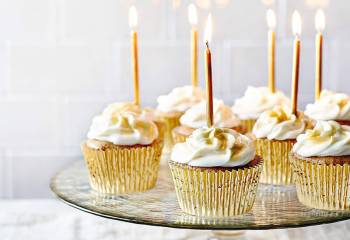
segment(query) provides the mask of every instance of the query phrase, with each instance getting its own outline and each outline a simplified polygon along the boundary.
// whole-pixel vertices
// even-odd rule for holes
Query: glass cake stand
[[[302,227],[330,223],[350,219],[350,211],[346,212],[328,211],[318,210],[307,207],[298,202],[296,191],[294,186],[277,186],[260,184],[256,201],[251,212],[241,216],[219,219],[202,218],[189,215],[182,212],[178,205],[170,171],[167,165],[162,165],[159,174],[158,182],[155,188],[149,191],[143,193],[125,194],[117,196],[101,195],[95,192],[90,188],[87,170],[83,161],[80,161],[73,164],[53,177],[50,186],[53,193],[64,202],[71,206],[83,211],[103,217],[132,223],[166,227],[190,229],[212,230],[212,237],[202,236],[191,237],[191,239],[244,239],[243,230],[257,230]]]

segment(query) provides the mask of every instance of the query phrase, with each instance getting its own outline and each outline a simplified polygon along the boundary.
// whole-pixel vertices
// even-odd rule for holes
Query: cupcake
[[[291,155],[291,162],[294,173],[298,198],[300,202],[309,207],[328,210],[350,210],[350,127],[338,123],[334,121],[318,121],[312,130],[308,130],[303,134],[298,136],[297,141],[293,148]]]
[[[186,138],[190,136],[195,129],[207,126],[206,100],[195,105],[185,112],[180,119],[180,123],[181,125],[173,129],[173,138],[175,143],[184,142]],[[227,106],[220,100],[214,100],[213,104],[214,126],[216,127],[233,129],[241,133],[245,133],[244,128],[240,125],[240,121],[238,118],[233,112],[231,108]]]
[[[203,127],[195,130],[190,137],[187,138],[185,142],[176,144],[173,148],[169,162],[179,204],[182,210],[187,213],[193,215],[207,217],[228,217],[243,214],[249,212],[253,205],[256,196],[260,174],[262,169],[262,160],[259,156],[255,155],[255,149],[251,140],[247,137],[227,128]]]
[[[162,143],[159,139],[158,129],[154,122],[144,118],[142,116],[131,111],[120,111],[120,104],[112,104],[105,109],[102,113],[94,118],[88,134],[88,139],[82,143],[81,147],[87,166],[89,173],[90,184],[92,189],[100,193],[112,194],[116,194],[145,191],[152,188],[156,183],[162,147]]]
[[[287,107],[279,107],[266,111],[261,114],[254,126],[253,133],[255,137],[256,153],[264,159],[264,166],[262,176],[260,180],[263,183],[274,184],[278,185],[283,184],[292,184],[292,172],[290,162],[290,155],[289,154],[296,140],[295,140],[299,134],[303,133],[306,127],[306,120],[299,113],[300,117],[295,116]]]
[[[268,87],[256,87],[248,86],[248,87],[243,97],[236,100],[233,109],[234,113],[241,119],[241,124],[246,128],[248,132],[251,132],[256,121],[262,112],[270,110],[276,106],[282,105],[280,106],[289,105],[289,100],[281,91],[277,91],[274,93],[271,92]]]
[[[131,112],[137,115],[140,115],[140,117],[154,122],[156,125],[158,129],[159,140],[163,141],[165,124],[164,123],[159,116],[159,115],[155,109],[148,107],[142,108],[134,103],[130,102],[116,102],[118,103],[113,103],[108,106],[105,110],[105,112]]]
[[[164,139],[164,148],[166,152],[170,151],[173,144],[172,133],[172,129],[180,124],[179,120],[186,110],[187,110],[194,105],[205,99],[205,93],[199,88],[195,88],[191,86],[186,86],[173,89],[168,95],[159,96],[157,100],[158,104],[157,109],[160,119],[164,122],[165,126]]]
[[[334,120],[344,125],[350,125],[350,96],[342,93],[335,93],[327,90],[323,90],[320,95],[320,98],[316,102],[312,104],[308,104],[306,107],[305,114],[310,118],[316,121],[319,120]]]

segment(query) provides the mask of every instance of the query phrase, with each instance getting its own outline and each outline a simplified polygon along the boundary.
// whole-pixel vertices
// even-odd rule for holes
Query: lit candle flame
[[[198,20],[197,13],[197,9],[195,5],[194,4],[190,4],[188,7],[188,15],[189,21],[191,25],[197,25]]]
[[[301,17],[298,11],[294,11],[293,13],[292,20],[292,24],[293,34],[297,36],[300,36],[301,34],[302,22]]]
[[[268,9],[266,16],[267,20],[268,27],[271,29],[275,29],[276,25],[276,16],[273,10],[272,9]]]
[[[323,11],[321,10],[323,9],[318,9],[315,16],[315,27],[318,32],[322,32],[324,30],[325,26],[325,15]]]
[[[211,41],[212,33],[212,18],[211,14],[209,14],[207,19],[204,38],[205,43],[209,43]]]
[[[129,24],[130,28],[135,28],[137,26],[138,20],[137,14],[137,10],[135,6],[131,6],[129,10]]]

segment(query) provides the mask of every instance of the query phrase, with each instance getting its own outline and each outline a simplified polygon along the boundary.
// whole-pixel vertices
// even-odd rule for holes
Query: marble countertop
[[[0,235],[2,240],[39,240],[43,239],[58,240],[111,240],[128,239],[132,240],[142,239],[158,240],[186,239],[191,236],[195,235],[208,234],[208,231],[197,231],[166,228],[139,225],[105,219],[85,213],[70,207],[56,200],[49,199],[31,200],[0,200]],[[350,221],[343,222],[318,226],[293,229],[270,230],[258,231],[247,231],[246,239],[293,240],[301,239],[304,240],[321,240],[332,239],[343,240],[350,239]]]

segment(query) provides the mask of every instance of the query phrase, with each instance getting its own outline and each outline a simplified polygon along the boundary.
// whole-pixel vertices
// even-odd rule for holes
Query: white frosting
[[[289,106],[290,102],[288,98],[281,92],[277,91],[273,93],[266,87],[256,87],[248,86],[248,87],[243,97],[236,100],[233,109],[234,113],[238,115],[239,118],[244,120],[251,119],[257,119],[263,111],[269,110],[278,105],[284,106],[285,105]]]
[[[93,118],[92,124],[87,135],[89,139],[93,139],[110,142],[117,145],[134,145],[138,144],[143,145],[149,145],[158,137],[158,133],[156,125],[150,120],[146,119],[135,113],[131,111],[120,111],[120,104],[110,104],[103,112],[103,113]]]
[[[239,120],[230,107],[226,106],[221,100],[213,100],[213,106],[214,126],[219,127],[232,128],[239,125],[240,121]],[[191,128],[198,128],[203,127],[207,125],[207,108],[206,110],[207,105],[206,101],[202,101],[189,109],[185,113],[180,119],[180,123]]]
[[[273,109],[263,112],[258,119],[253,128],[253,134],[258,138],[266,138],[270,140],[280,140],[295,139],[300,134],[304,132],[306,125],[305,121],[302,119],[298,119],[295,115],[291,113],[290,109],[283,107],[277,107]]]
[[[306,133],[299,135],[296,143],[293,147],[293,152],[304,157],[320,156],[318,157],[327,156],[350,156],[350,126],[341,125],[334,121],[318,121],[315,127],[311,130],[307,130]]]
[[[167,95],[163,95],[158,97],[157,101],[158,103],[157,110],[158,110],[165,113],[174,112],[184,112],[195,104],[199,102],[204,99],[205,99],[205,93],[199,88],[194,88],[191,86],[185,86],[181,87],[175,88]]]
[[[198,167],[229,167],[244,166],[254,159],[255,155],[255,149],[251,140],[247,137],[227,128],[210,128],[204,127],[195,130],[189,138],[187,138],[186,142],[176,144],[173,149],[171,155],[171,160],[180,163]]]
[[[320,98],[313,104],[308,104],[306,107],[305,114],[309,117],[316,120],[350,120],[350,98],[348,95],[340,93],[335,93],[324,89],[321,93]]]

